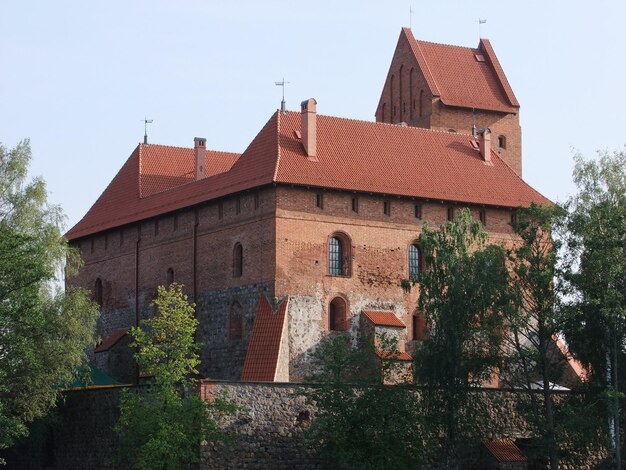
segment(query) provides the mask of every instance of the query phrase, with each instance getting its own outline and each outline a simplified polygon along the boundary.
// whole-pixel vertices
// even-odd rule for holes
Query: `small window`
[[[173,219],[173,231],[177,231],[178,229],[178,214],[174,214]]]
[[[498,147],[502,149],[506,149],[506,138],[504,135],[500,135],[498,138]]]
[[[428,325],[426,319],[426,315],[422,312],[418,312],[413,315],[412,320],[412,339],[414,340],[423,341],[427,340],[429,336],[429,332]]]
[[[258,192],[255,192],[254,195],[254,208],[257,209],[260,207],[260,196]]]
[[[316,207],[320,209],[323,209],[323,194],[321,193],[317,193],[316,196]]]
[[[351,203],[352,211],[356,213],[358,213],[359,210],[358,197],[353,197]]]
[[[340,297],[335,297],[331,302],[329,306],[329,330],[334,331],[347,331],[347,306],[345,300]]]
[[[487,217],[486,210],[485,208],[481,208],[479,211],[479,215],[481,223],[485,226],[487,225]]]
[[[328,260],[329,264],[329,275],[334,276],[350,276],[350,253],[351,243],[348,237],[344,234],[334,234],[329,240],[328,252],[329,256]]]
[[[94,287],[93,299],[101,308],[103,305],[103,286],[102,282],[100,278],[97,278],[95,282]]]
[[[235,210],[236,214],[240,214],[241,210],[241,201],[240,197],[237,197],[235,203]]]
[[[156,219],[154,225],[154,235],[157,236],[159,235],[159,219]]]
[[[166,285],[171,285],[174,281],[174,271],[172,267],[168,268],[166,276]]]
[[[108,233],[105,234],[104,243],[104,247],[105,251],[108,250]]]
[[[120,232],[119,242],[119,246],[122,246],[124,243],[124,229],[121,229]]]
[[[417,280],[421,271],[422,264],[422,260],[421,249],[417,243],[414,243],[409,246],[408,257],[409,276],[410,280]]]
[[[386,216],[390,216],[391,214],[391,202],[387,201],[384,201],[384,205],[383,209],[384,213]]]
[[[223,202],[219,202],[218,205],[218,219],[220,219],[220,221],[223,217]]]
[[[452,221],[454,219],[455,215],[455,211],[453,207],[448,207],[447,212],[447,219],[448,221]]]
[[[243,251],[241,243],[236,243],[233,252],[233,277],[241,277],[243,273]]]
[[[511,212],[510,216],[511,224],[514,225],[518,223],[518,214],[517,210],[513,209]]]
[[[420,219],[422,219],[422,204],[420,203],[416,203],[414,207],[415,213],[415,218]]]

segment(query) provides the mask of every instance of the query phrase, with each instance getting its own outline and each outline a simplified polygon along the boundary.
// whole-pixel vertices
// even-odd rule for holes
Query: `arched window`
[[[399,71],[399,96],[400,116],[400,120],[402,123],[403,119],[403,112],[404,108],[403,99],[403,70],[404,66],[402,65],[401,64]]]
[[[334,331],[343,331],[347,330],[348,326],[347,319],[347,307],[346,302],[343,298],[339,297],[335,297],[331,302],[329,306],[329,330]]]
[[[413,94],[413,82],[414,68],[410,68],[409,81],[409,106],[410,111],[409,113],[411,121],[413,118],[413,113],[415,106],[415,104]]]
[[[101,278],[97,278],[94,287],[93,299],[101,308],[103,305],[103,286]]]
[[[395,77],[396,76],[392,75],[390,81],[390,101],[391,111],[390,122],[393,122],[395,113],[394,92],[394,85]]]
[[[419,117],[422,117],[423,115],[423,90],[420,90],[419,97]]]
[[[425,313],[421,312],[415,312],[412,318],[412,340],[424,341],[429,338],[429,329]]]
[[[498,135],[498,147],[504,149],[506,149],[506,138],[504,135],[500,135],[499,137]]]
[[[329,241],[328,249],[329,257],[329,274],[332,276],[350,276],[350,251],[351,243],[348,237],[344,234],[336,233],[338,234],[333,234]]]
[[[228,324],[229,340],[241,340],[243,335],[243,330],[242,309],[241,305],[235,300],[231,306],[229,314]]]
[[[241,243],[236,243],[233,250],[233,277],[241,277],[243,273],[243,249]]]
[[[414,243],[409,246],[408,255],[409,277],[412,280],[416,280],[419,276],[422,266],[422,260],[421,249],[417,243]]]
[[[166,276],[166,285],[171,285],[174,281],[174,271],[172,267],[168,268]]]

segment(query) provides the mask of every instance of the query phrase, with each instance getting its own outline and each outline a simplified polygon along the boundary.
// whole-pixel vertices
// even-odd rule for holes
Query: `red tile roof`
[[[512,441],[485,441],[484,444],[487,449],[494,458],[499,462],[526,462],[528,459]]]
[[[416,40],[410,29],[404,27],[400,35],[405,35],[414,55],[425,77],[428,86],[433,96],[438,96],[446,105],[506,112],[518,112],[519,105],[489,41],[481,38],[478,48],[471,48],[440,44]],[[477,60],[476,55],[484,57],[484,61]]]
[[[384,326],[404,328],[406,327],[404,323],[391,311],[363,311],[364,316],[376,326]]]
[[[264,294],[261,294],[258,302],[255,320],[241,376],[241,381],[274,381],[278,364],[281,340],[285,323],[285,316],[289,300],[282,301],[275,312]]]
[[[109,185],[87,213],[66,235],[68,239],[74,239],[245,190],[274,183],[281,183],[477,204],[509,207],[528,206],[531,202],[550,204],[548,200],[528,185],[492,151],[492,165],[487,165],[471,145],[469,135],[317,115],[317,161],[308,160],[295,131],[300,131],[300,112],[281,113],[276,111],[241,156],[208,151],[207,158],[225,158],[220,163],[207,165],[213,172],[203,179],[169,187],[184,180],[193,158],[193,151],[155,145],[139,145]],[[171,155],[173,161],[181,162],[181,169],[173,169],[167,158]],[[160,174],[164,178],[156,182]]]
[[[110,335],[101,342],[94,351],[95,353],[104,352],[110,349],[125,336],[128,332],[130,328],[122,328],[116,330]]]

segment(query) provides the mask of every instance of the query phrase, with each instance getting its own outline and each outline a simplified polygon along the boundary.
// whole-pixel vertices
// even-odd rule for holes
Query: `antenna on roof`
[[[147,145],[148,143],[147,128],[147,124],[149,124],[153,123],[153,119],[147,119],[145,116],[143,121],[144,123],[144,145]]]
[[[285,91],[285,85],[291,83],[287,81],[285,81],[284,76],[281,82],[275,82],[276,87],[277,86],[281,86],[282,88],[281,112],[285,113],[286,112]]]
[[[413,12],[412,7],[411,5],[409,9],[410,21],[410,28],[412,31],[412,16]]]
[[[485,19],[479,18],[478,20],[478,24],[479,40],[479,42],[482,36],[481,33],[481,25],[486,23],[488,21]]]

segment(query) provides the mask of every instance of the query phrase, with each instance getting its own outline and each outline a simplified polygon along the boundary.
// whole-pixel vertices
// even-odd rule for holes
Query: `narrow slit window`
[[[237,196],[235,204],[236,214],[240,214],[241,210],[241,199],[238,197]]]
[[[220,202],[218,204],[218,219],[222,219],[223,217],[223,204],[224,203]]]
[[[389,216],[391,215],[391,202],[387,201],[384,201],[383,212],[384,210],[384,215]]]
[[[254,197],[254,208],[257,209],[260,207],[260,197],[258,192],[255,192]]]
[[[356,213],[358,213],[359,209],[359,204],[358,197],[353,197],[351,203],[352,211]]]
[[[485,208],[481,208],[479,212],[479,214],[480,220],[483,226],[486,226],[487,224],[487,217],[486,210]]]
[[[415,212],[415,218],[420,219],[422,219],[422,204],[420,203],[416,203],[414,208]]]
[[[323,209],[323,194],[321,193],[317,193],[316,196],[316,207],[320,209]]]
[[[453,220],[455,215],[455,211],[453,207],[448,207],[447,212],[447,219],[448,221],[452,221]]]

